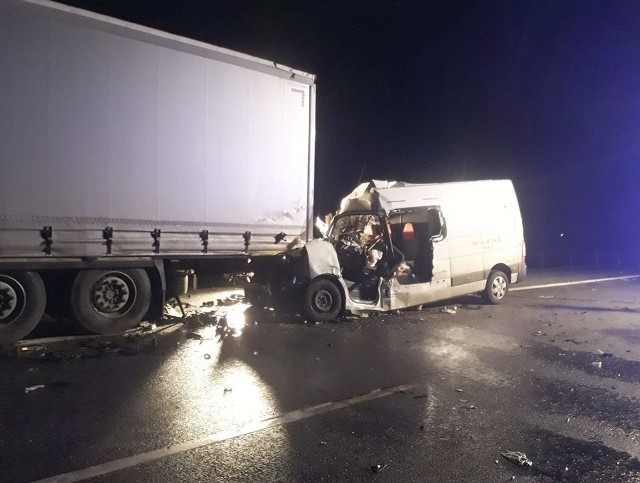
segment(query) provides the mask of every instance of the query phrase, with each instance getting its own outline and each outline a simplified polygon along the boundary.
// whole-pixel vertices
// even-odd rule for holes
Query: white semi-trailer
[[[159,318],[173,278],[193,271],[203,274],[260,270],[261,262],[284,249],[286,237],[312,238],[312,219],[315,115],[315,76],[240,53],[45,0],[1,0],[0,5],[0,342],[14,341],[28,334],[40,321],[45,310],[70,316],[92,331],[102,333],[119,331],[136,325],[144,318]]]

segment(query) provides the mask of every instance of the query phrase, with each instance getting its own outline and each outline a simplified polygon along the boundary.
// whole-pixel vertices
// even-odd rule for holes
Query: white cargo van
[[[300,300],[304,315],[312,320],[331,320],[343,312],[382,311],[401,309],[481,291],[488,303],[499,303],[507,293],[509,284],[521,281],[526,274],[525,251],[522,221],[513,185],[508,179],[435,184],[412,184],[400,182],[374,181],[361,185],[342,201],[341,209],[333,219],[325,238],[311,241],[301,248],[291,250],[282,255],[278,281],[273,286],[277,295]]]

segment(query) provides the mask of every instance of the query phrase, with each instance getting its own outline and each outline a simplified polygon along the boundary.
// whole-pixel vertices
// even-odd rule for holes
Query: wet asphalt
[[[417,310],[317,324],[255,306],[245,310],[246,325],[235,332],[228,327],[236,318],[228,307],[214,307],[209,314],[196,315],[202,299],[193,299],[188,324],[119,344],[86,344],[81,352],[67,346],[55,353],[54,344],[31,354],[7,355],[0,360],[0,480],[31,481],[49,477],[71,480],[85,478],[82,470],[103,464],[92,479],[99,481],[464,481],[640,481],[640,278],[513,291],[501,306],[489,306],[471,296]],[[531,271],[525,286],[621,275],[614,271]],[[520,466],[500,455],[508,451],[523,452],[532,464]],[[229,310],[227,323],[221,331],[220,313]],[[391,388],[380,397],[380,388]]]

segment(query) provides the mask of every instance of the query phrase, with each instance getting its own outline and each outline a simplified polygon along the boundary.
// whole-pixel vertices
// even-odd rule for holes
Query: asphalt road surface
[[[472,296],[412,311],[313,325],[254,306],[245,311],[246,326],[242,330],[233,311],[245,306],[215,307],[209,315],[193,313],[186,325],[175,325],[124,344],[95,339],[77,344],[82,350],[45,343],[0,359],[0,480],[5,481],[74,481],[92,478],[97,481],[390,481],[394,482],[557,481],[640,481],[640,278],[604,280],[568,285],[563,283],[620,276],[614,272],[533,272],[525,284],[513,286],[503,305],[489,306]],[[237,332],[222,339],[221,320],[227,320],[226,333],[236,323]],[[502,455],[520,451],[522,465]]]

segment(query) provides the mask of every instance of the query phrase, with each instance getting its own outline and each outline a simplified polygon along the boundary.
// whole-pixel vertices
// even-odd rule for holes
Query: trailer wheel
[[[303,312],[308,319],[315,321],[327,321],[334,320],[339,314],[342,308],[343,301],[341,292],[335,284],[327,279],[319,279],[311,282],[308,287],[305,293]]]
[[[34,272],[24,271],[26,272],[9,272],[0,274],[0,342],[5,343],[17,341],[31,332],[38,324],[43,316],[46,304],[46,293],[45,286],[39,274]]]
[[[497,270],[490,273],[483,295],[486,301],[492,304],[499,304],[507,294],[509,285],[509,282],[506,274]]]
[[[149,309],[151,300],[151,287],[149,277],[143,269],[127,269],[125,270],[92,270],[82,271],[77,274],[73,283],[71,293],[71,306],[74,317],[84,328],[92,332],[104,334],[109,333],[119,332],[135,327],[142,319]]]

